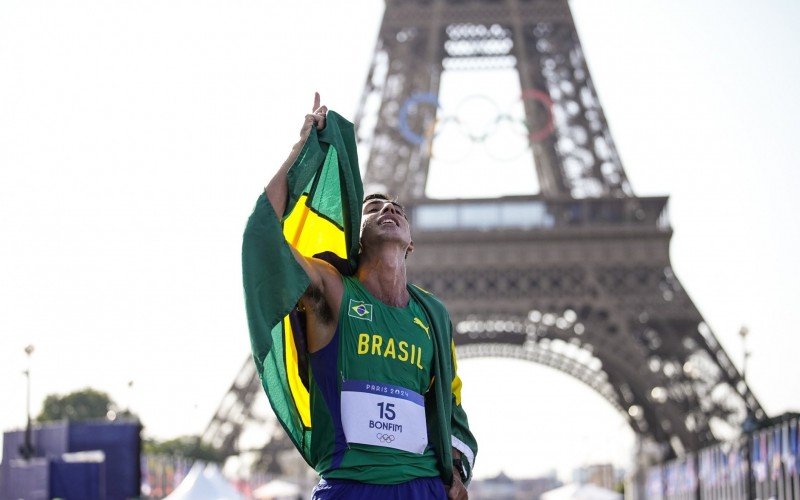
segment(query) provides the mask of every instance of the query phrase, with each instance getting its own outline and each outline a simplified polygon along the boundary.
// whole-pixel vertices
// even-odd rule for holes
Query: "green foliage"
[[[226,456],[209,445],[201,443],[199,436],[184,436],[164,441],[160,441],[150,438],[145,439],[143,445],[143,451],[147,454],[159,454],[217,463],[221,464],[225,461]]]
[[[115,405],[107,393],[90,388],[86,388],[66,395],[51,394],[47,396],[37,420],[42,422],[66,419],[73,421],[77,421],[107,418],[107,413]]]

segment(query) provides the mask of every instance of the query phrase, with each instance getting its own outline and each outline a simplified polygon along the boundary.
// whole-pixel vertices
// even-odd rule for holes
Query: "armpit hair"
[[[320,288],[311,283],[305,293],[302,300],[306,308],[311,308],[313,313],[322,323],[329,324],[333,322],[334,317],[330,306],[327,302]]]

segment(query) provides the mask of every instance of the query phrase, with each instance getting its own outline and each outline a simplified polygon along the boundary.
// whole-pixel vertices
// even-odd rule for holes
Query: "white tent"
[[[213,464],[207,465],[201,462],[196,462],[190,471],[181,483],[165,500],[243,500],[242,495],[238,493],[222,475],[217,465]]]
[[[542,494],[540,500],[622,500],[623,495],[607,489],[591,484],[567,484],[567,485],[548,491]]]
[[[218,464],[210,464],[205,467],[204,474],[212,483],[214,483],[221,496],[218,498],[242,499],[243,497],[222,474]]]
[[[293,483],[277,479],[276,479],[261,486],[252,492],[253,497],[257,500],[281,500],[285,499],[294,500],[300,496],[300,487]]]

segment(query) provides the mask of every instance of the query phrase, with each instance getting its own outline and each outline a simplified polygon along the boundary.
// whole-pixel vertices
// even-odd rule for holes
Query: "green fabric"
[[[278,419],[301,454],[309,463],[311,429],[304,426],[293,400],[286,370],[286,348],[282,320],[291,312],[310,283],[308,276],[296,261],[282,233],[282,221],[278,219],[266,195],[262,193],[246,226],[243,239],[242,256],[244,293],[253,358],[263,386]],[[303,194],[308,194],[307,204],[324,217],[339,224],[345,235],[348,259],[340,266],[352,272],[356,267],[359,241],[360,215],[363,192],[357,160],[353,125],[332,110],[328,113],[326,128],[318,134],[314,128],[288,173],[288,192],[285,216],[289,215]],[[305,351],[299,345],[297,351]]]
[[[282,221],[278,220],[266,196],[261,194],[245,229],[242,254],[245,300],[253,357],[264,388],[276,415],[292,441],[309,464],[316,468],[311,451],[312,428],[304,426],[294,402],[287,378],[287,355],[282,320],[291,312],[310,283],[309,278],[294,258],[282,232]],[[363,192],[357,160],[353,125],[331,110],[328,115],[326,128],[318,135],[314,129],[287,175],[289,193],[285,214],[290,214],[304,193],[309,195],[307,205],[327,219],[340,225],[346,237],[347,259],[336,266],[344,274],[352,274],[357,264],[361,210]],[[469,430],[466,415],[461,407],[455,403],[450,384],[454,377],[451,346],[452,326],[444,305],[432,295],[409,284],[409,292],[423,309],[434,340],[432,371],[434,378],[433,388],[426,395],[430,445],[436,451],[439,474],[448,485],[452,481],[451,448],[453,436],[469,447],[473,457],[477,452],[476,442]],[[304,338],[300,335],[295,337],[298,353],[305,353]]]
[[[472,455],[472,460],[463,460],[467,469],[467,483],[471,482],[474,459],[478,452],[477,442],[469,429],[466,413],[461,405],[456,404],[455,397],[451,389],[451,384],[456,375],[453,365],[452,338],[452,324],[448,313],[443,303],[432,294],[410,283],[407,288],[413,299],[419,302],[426,314],[426,318],[435,339],[433,366],[434,373],[439,375],[435,377],[433,390],[428,392],[426,399],[426,411],[429,415],[429,443],[435,447],[439,460],[440,474],[446,484],[452,483],[452,458],[453,436],[467,446]]]

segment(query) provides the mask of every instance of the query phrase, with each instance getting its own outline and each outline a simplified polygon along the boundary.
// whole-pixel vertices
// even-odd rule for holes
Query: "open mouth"
[[[394,227],[399,227],[399,226],[396,221],[395,221],[392,219],[385,219],[378,224],[381,225],[386,225],[388,224],[396,226]]]

